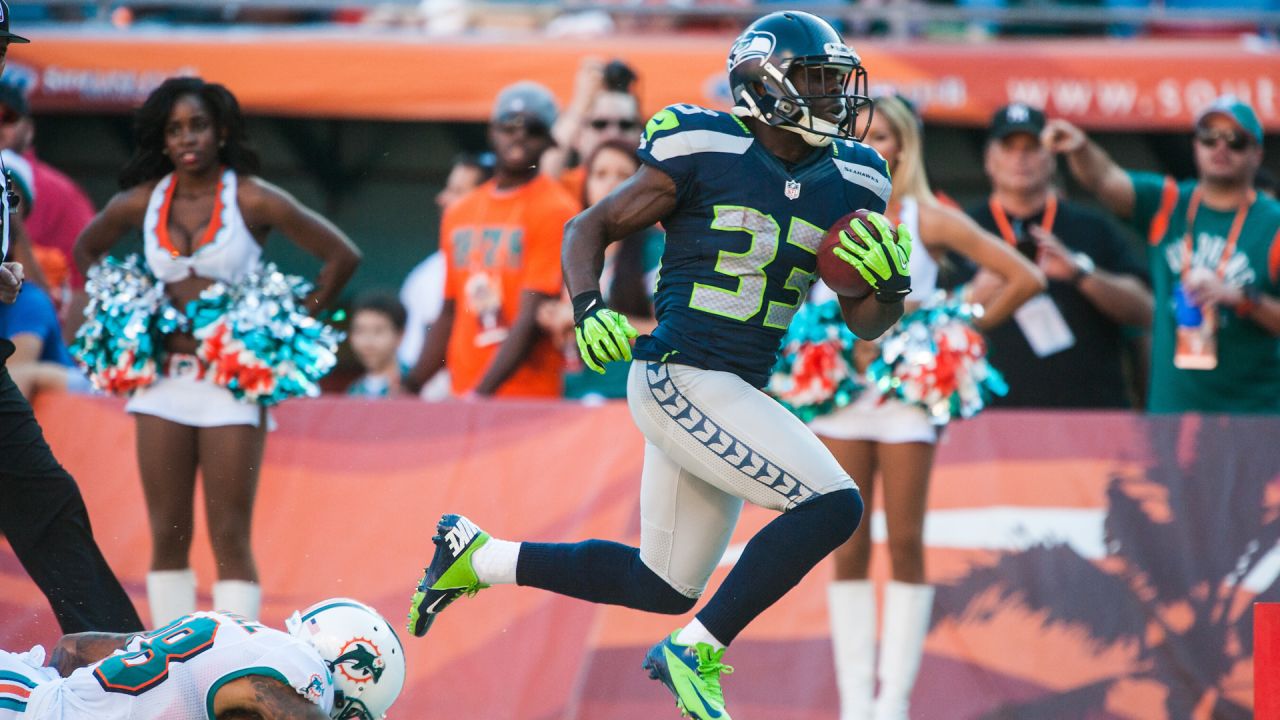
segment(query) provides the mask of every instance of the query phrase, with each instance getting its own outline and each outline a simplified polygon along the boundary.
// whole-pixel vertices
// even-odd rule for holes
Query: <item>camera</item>
[[[638,77],[635,73],[627,64],[620,60],[614,58],[604,67],[603,78],[606,89],[616,92],[631,93],[631,87]]]

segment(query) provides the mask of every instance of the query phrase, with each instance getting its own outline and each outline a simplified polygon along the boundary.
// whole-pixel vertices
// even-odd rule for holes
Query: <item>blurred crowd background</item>
[[[338,370],[326,380],[325,391],[382,395],[402,392],[396,377],[414,365],[428,324],[439,310],[441,268],[428,261],[440,246],[441,211],[493,171],[485,123],[476,119],[385,120],[383,113],[353,105],[337,116],[247,110],[249,136],[263,157],[263,176],[278,183],[350,234],[365,259],[341,300],[342,326],[352,334]],[[419,84],[447,74],[466,81],[467,57],[442,56],[417,67],[388,67],[343,44],[353,38],[378,43],[472,43],[483,52],[512,52],[508,77],[484,79],[499,86],[522,79],[518,48],[530,45],[570,53],[576,43],[626,42],[626,47],[730,37],[757,15],[783,6],[773,1],[681,0],[606,3],[445,0],[402,2],[263,0],[244,2],[71,2],[44,0],[14,4],[12,22],[66,42],[78,37],[150,42],[188,32],[204,41],[227,40],[226,53],[237,53],[235,40],[248,36],[328,43],[351,64],[368,63],[370,74],[411,74]],[[1223,48],[1235,55],[1274,54],[1280,0],[1176,0],[1146,3],[1129,0],[960,0],[956,3],[874,0],[860,3],[812,2],[799,6],[833,19],[856,47],[890,48],[909,57],[913,46],[992,48],[992,73],[1009,71],[1010,50],[1041,42],[1070,43],[1095,60],[1116,48],[1176,43],[1199,50],[1175,71],[1192,84],[1200,66]],[[47,277],[61,335],[69,343],[80,321],[83,279],[72,265],[70,249],[79,230],[116,188],[115,177],[132,147],[131,117],[125,108],[40,102],[40,70],[24,69],[22,51],[16,51],[0,92],[0,145],[32,161],[37,193],[29,226]],[[662,78],[648,77],[626,58],[594,55],[563,64],[577,76],[557,87],[562,114],[555,131],[561,143],[543,159],[545,171],[561,179],[577,201],[591,203],[581,170],[598,144],[613,138],[617,151],[638,140],[644,121],[659,108],[644,104]],[[923,105],[924,156],[932,185],[963,208],[983,202],[992,189],[983,158],[990,137],[987,124],[935,120],[926,100]],[[1090,135],[1124,167],[1194,178],[1189,126],[1139,123],[1120,129],[1103,128]],[[1145,330],[1127,331],[1127,405],[1142,406]],[[273,243],[267,255],[290,271],[312,277],[317,264],[288,243]],[[576,354],[566,345],[569,397],[611,397],[621,390],[577,384]],[[624,271],[650,283],[661,245],[655,244],[624,264]],[[1280,158],[1274,135],[1268,135],[1259,188],[1273,188]],[[570,328],[566,305],[539,318],[542,328],[563,343]],[[603,152],[601,173],[617,173],[613,185],[625,178],[635,158],[614,162]],[[1262,74],[1253,91],[1266,125],[1272,85]],[[1062,171],[1054,181],[1065,197],[1093,204]],[[1140,238],[1116,224],[1115,230],[1132,245],[1134,259],[1143,257]],[[439,376],[423,397],[447,396],[447,380]],[[874,90],[883,94],[896,88],[877,85],[877,66],[868,64]],[[62,351],[47,350],[43,356],[69,362]],[[139,240],[116,251],[125,254],[141,249]],[[329,89],[339,103],[345,91],[340,84]]]

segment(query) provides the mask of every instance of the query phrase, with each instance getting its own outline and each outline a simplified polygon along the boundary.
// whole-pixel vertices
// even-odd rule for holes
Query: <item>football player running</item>
[[[787,327],[815,278],[816,251],[826,229],[854,210],[871,210],[876,234],[854,225],[837,254],[867,279],[874,292],[862,299],[841,298],[841,310],[852,332],[865,339],[876,338],[900,318],[909,285],[910,238],[904,226],[894,231],[882,215],[892,188],[884,159],[859,141],[871,111],[865,69],[829,23],[805,12],[777,12],[755,21],[737,40],[727,58],[735,105],[729,114],[690,105],[669,106],[649,120],[639,149],[643,167],[608,197],[576,217],[567,227],[562,261],[574,307],[578,345],[586,365],[598,370],[607,362],[631,361],[627,402],[646,440],[641,492],[641,547],[596,540],[567,544],[504,541],[490,536],[464,517],[448,514],[439,521],[434,553],[410,609],[410,630],[420,637],[453,599],[498,584],[519,583],[590,601],[678,615],[692,610],[723,555],[744,501],[782,513],[752,538],[721,586],[689,624],[654,644],[642,665],[674,695],[680,710],[702,720],[729,720],[721,685],[725,649],[751,621],[798,583],[818,562],[852,535],[864,509],[856,484],[806,426],[762,392]],[[656,301],[658,327],[643,338],[601,300],[599,281],[605,245],[659,222],[668,231]]]
[[[333,598],[294,613],[283,632],[226,612],[199,612],[186,615],[153,632],[131,634],[85,633],[63,636],[46,667],[42,647],[20,654],[0,651],[0,720],[373,720],[383,717],[404,686],[405,668],[403,649],[392,627],[372,608],[348,598]]]

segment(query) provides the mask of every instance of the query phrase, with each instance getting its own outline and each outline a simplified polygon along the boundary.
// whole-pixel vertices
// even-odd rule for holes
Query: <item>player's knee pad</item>
[[[864,512],[864,503],[859,490],[852,488],[846,488],[816,497],[798,506],[789,512],[806,514],[810,523],[825,530],[832,549],[846,542],[858,528]]]

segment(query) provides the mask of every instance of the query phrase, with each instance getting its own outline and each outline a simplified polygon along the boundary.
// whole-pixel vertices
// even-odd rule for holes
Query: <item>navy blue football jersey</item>
[[[642,161],[668,174],[675,182],[678,198],[675,210],[663,220],[666,242],[655,299],[658,328],[635,342],[634,357],[735,373],[758,388],[765,385],[789,323],[816,277],[816,250],[827,229],[844,216],[860,208],[883,213],[892,189],[886,163],[872,148],[854,141],[837,140],[790,168],[756,141],[746,124],[733,115],[690,105],[673,105],[656,114],[646,127],[639,151]]]

